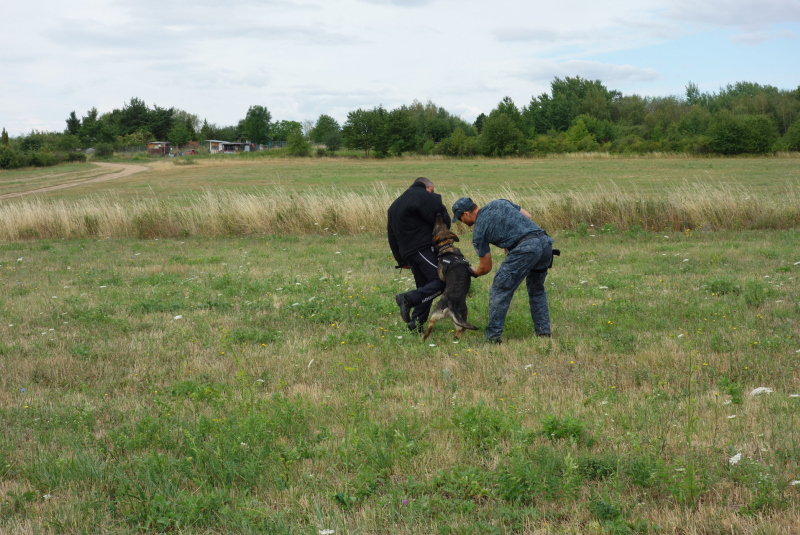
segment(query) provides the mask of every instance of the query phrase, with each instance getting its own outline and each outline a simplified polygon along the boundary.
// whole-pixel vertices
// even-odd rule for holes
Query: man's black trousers
[[[439,279],[437,268],[438,260],[432,246],[416,253],[406,259],[407,263],[411,268],[417,288],[406,293],[409,302],[413,309],[411,316],[412,322],[416,322],[419,327],[427,321],[433,300],[442,293],[445,287],[445,283]]]

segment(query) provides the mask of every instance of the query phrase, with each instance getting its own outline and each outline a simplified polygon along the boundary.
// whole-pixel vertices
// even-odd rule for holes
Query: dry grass
[[[364,232],[380,233],[384,232],[386,208],[401,191],[378,186],[365,194],[337,188],[297,191],[277,187],[259,194],[221,190],[167,200],[143,199],[124,201],[113,197],[97,196],[76,200],[49,201],[38,199],[10,202],[0,206],[0,241],[37,238],[70,238],[94,236],[137,237],[221,236],[254,234],[293,235],[318,233],[324,229],[344,234]],[[619,231],[638,226],[648,230],[723,229],[793,229],[800,221],[800,189],[788,187],[774,195],[757,193],[742,186],[693,184],[687,183],[659,197],[612,186],[562,193],[532,188],[517,190],[506,188],[472,197],[481,205],[495,198],[508,198],[525,207],[544,228],[553,230],[578,228],[582,224],[597,227],[612,225]],[[445,204],[449,206],[460,195],[471,195],[465,187],[462,192],[445,195]]]

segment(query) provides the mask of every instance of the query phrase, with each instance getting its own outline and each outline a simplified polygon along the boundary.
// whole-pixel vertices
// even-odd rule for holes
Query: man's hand
[[[485,275],[491,271],[492,267],[491,253],[487,253],[487,254],[479,258],[479,264],[477,268],[472,271],[472,276],[476,278]]]

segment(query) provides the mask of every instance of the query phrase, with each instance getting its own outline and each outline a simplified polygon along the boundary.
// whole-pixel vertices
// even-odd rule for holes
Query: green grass
[[[91,184],[43,194],[44,198],[74,198],[92,194],[109,194],[123,197],[165,197],[206,190],[233,189],[251,192],[274,186],[298,190],[336,187],[368,192],[377,183],[392,188],[407,187],[417,176],[426,176],[434,181],[438,189],[475,192],[492,191],[507,186],[513,189],[540,187],[557,193],[613,185],[646,193],[664,193],[684,184],[729,185],[740,184],[758,193],[765,191],[776,192],[786,187],[797,187],[800,176],[800,159],[795,157],[720,158],[689,158],[680,156],[653,158],[584,158],[562,157],[531,159],[447,159],[439,157],[413,157],[380,159],[346,158],[278,158],[255,155],[216,155],[191,157],[198,164],[177,166],[169,159],[124,160],[131,163],[148,165],[152,170],[127,177],[124,181],[113,181]],[[0,172],[0,184],[4,182],[8,172]]]
[[[408,272],[396,272],[385,242],[368,235],[137,240],[93,239],[3,243],[0,251],[0,532],[75,533],[82,532],[309,533],[331,528],[337,533],[648,533],[681,531],[791,533],[797,524],[800,452],[798,367],[800,363],[798,231],[650,233],[584,230],[554,235],[563,253],[547,278],[554,337],[534,338],[523,290],[513,300],[501,348],[483,344],[481,330],[453,343],[452,325],[441,321],[426,344],[400,326],[393,294],[413,286]],[[489,276],[474,281],[469,301],[471,323],[486,325]],[[774,393],[750,397],[750,390],[767,385]]]

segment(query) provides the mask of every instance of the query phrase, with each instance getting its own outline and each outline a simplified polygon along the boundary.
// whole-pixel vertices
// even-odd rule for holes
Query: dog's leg
[[[431,315],[428,327],[423,337],[423,341],[427,340],[431,333],[434,325],[437,321],[449,314],[449,310],[446,308],[440,310],[436,308]]]
[[[456,339],[460,339],[460,336],[464,333],[466,329],[462,327],[458,326],[456,330],[455,337]]]

